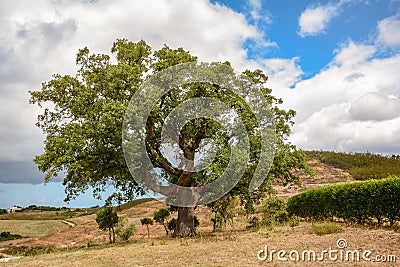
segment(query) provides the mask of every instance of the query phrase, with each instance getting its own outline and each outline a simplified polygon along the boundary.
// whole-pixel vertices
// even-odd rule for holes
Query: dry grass
[[[68,219],[78,225],[65,231],[55,233],[45,237],[41,237],[30,240],[25,245],[46,245],[53,244],[64,251],[44,255],[32,256],[10,262],[6,266],[166,266],[396,266],[400,261],[400,233],[392,230],[378,229],[371,229],[361,226],[353,227],[338,223],[343,228],[343,232],[328,231],[329,234],[319,236],[310,232],[313,225],[307,222],[301,222],[298,227],[283,226],[272,228],[264,228],[254,231],[239,231],[216,233],[211,233],[212,227],[210,219],[212,215],[209,209],[202,207],[196,208],[196,213],[200,220],[200,225],[197,238],[191,239],[173,239],[166,237],[163,227],[158,224],[152,225],[150,231],[151,239],[147,239],[146,228],[140,225],[140,219],[144,217],[152,217],[153,212],[166,205],[157,201],[150,201],[119,212],[119,216],[126,216],[129,223],[134,223],[138,231],[129,242],[108,245],[106,233],[98,229],[94,215],[79,217]],[[395,254],[397,258],[397,263],[332,262],[327,259],[322,262],[281,262],[276,259],[262,262],[257,259],[257,252],[266,246],[270,249],[289,251],[295,249],[299,251],[312,249],[318,252],[331,248],[336,249],[336,243],[339,238],[345,238],[349,249],[362,251],[367,249],[373,251],[372,257],[378,254],[385,255]],[[311,166],[319,172],[312,178],[301,177],[305,187],[310,188],[334,182],[352,182],[351,177],[346,173],[334,170],[326,165],[313,162]],[[244,229],[247,223],[244,215],[239,212],[239,216],[235,218],[234,225],[235,230]],[[290,189],[277,187],[281,196],[288,197],[305,189],[297,188]],[[73,247],[91,245],[91,247],[78,249]],[[229,225],[228,230],[233,228]]]
[[[273,230],[262,229],[257,231],[241,231],[229,233],[209,234],[201,234],[195,239],[183,239],[157,238],[148,240],[144,239],[138,240],[132,243],[120,243],[113,246],[109,245],[67,252],[68,251],[23,258],[12,262],[7,266],[146,266],[280,266],[284,264],[276,259],[271,262],[267,260],[263,262],[257,259],[257,252],[267,245],[269,249],[283,249],[287,251],[294,249],[299,251],[312,249],[319,252],[330,247],[336,249],[336,241],[340,238],[345,238],[348,243],[348,249],[357,249],[361,251],[366,249],[374,251],[371,257],[379,254],[384,255],[396,254],[400,261],[400,254],[396,248],[400,248],[400,234],[393,231],[379,229],[373,230],[362,227],[344,227],[344,232],[320,236],[308,233],[311,227],[310,223],[303,222],[297,227],[293,228],[286,226],[278,227]],[[333,262],[327,259],[322,262],[286,262],[284,266],[362,266],[366,264],[370,266],[396,266],[393,264],[356,262]]]

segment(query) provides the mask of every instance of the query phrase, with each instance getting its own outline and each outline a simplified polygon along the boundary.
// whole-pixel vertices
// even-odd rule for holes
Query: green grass
[[[312,234],[323,235],[335,233],[339,233],[344,231],[344,229],[340,226],[334,223],[323,223],[325,224],[316,225],[312,225],[312,226],[309,232],[310,233]]]
[[[55,232],[64,230],[69,228],[69,226],[59,221],[51,220],[42,220],[38,221],[32,220],[0,220],[0,227],[1,231],[8,232],[26,237],[36,237],[45,236],[51,234]]]
[[[143,203],[149,202],[154,200],[154,198],[140,198],[142,199],[138,199],[119,205],[118,207],[118,211],[121,211],[126,210]]]
[[[67,210],[63,211],[26,211],[0,215],[0,221],[3,220],[63,220],[93,214],[97,212],[98,208],[89,208],[85,209],[80,209],[76,211],[71,211]]]

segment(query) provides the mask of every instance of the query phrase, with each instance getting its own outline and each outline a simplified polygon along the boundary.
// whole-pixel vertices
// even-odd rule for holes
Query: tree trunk
[[[115,243],[115,234],[114,227],[110,228],[112,229],[112,243]]]
[[[174,232],[174,236],[177,237],[194,237],[196,233],[195,232],[194,224],[195,208],[193,207],[178,207],[178,220],[176,228]]]
[[[112,243],[111,230],[111,228],[107,229],[109,230],[109,242]]]
[[[163,226],[166,232],[167,237],[169,233],[168,230],[168,229],[165,222],[163,222]]]
[[[146,227],[147,226],[148,240],[150,238],[149,231],[149,225],[147,223]]]

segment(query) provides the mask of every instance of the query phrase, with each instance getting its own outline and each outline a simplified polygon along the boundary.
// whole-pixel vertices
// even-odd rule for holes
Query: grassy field
[[[344,226],[344,232],[325,235],[318,235],[310,233],[311,223],[304,222],[296,227],[283,226],[272,228],[266,228],[255,231],[246,231],[226,232],[214,234],[210,233],[204,233],[193,239],[171,239],[166,237],[150,239],[142,239],[127,243],[118,243],[113,246],[104,245],[71,251],[66,251],[29,257],[10,262],[6,266],[396,266],[400,258],[400,254],[396,248],[400,248],[400,233],[389,230]],[[261,262],[257,257],[257,253],[267,245],[269,250],[301,251],[306,250],[313,250],[320,255],[321,251],[330,248],[337,249],[337,240],[344,237],[348,244],[348,249],[361,251],[372,250],[371,259],[378,255],[397,255],[397,263],[389,262],[384,263],[359,261],[361,262],[335,260],[331,261],[328,256],[322,261],[293,261],[283,262],[278,260],[276,254],[270,259]]]
[[[136,224],[137,233],[127,242],[118,241],[112,245],[108,244],[107,233],[98,229],[94,214],[64,218],[76,225],[70,228],[55,217],[60,215],[53,212],[36,212],[15,214],[18,219],[29,218],[28,220],[0,220],[0,230],[27,236],[39,236],[16,244],[20,246],[32,247],[37,249],[52,247],[52,253],[29,256],[6,263],[5,266],[166,266],[399,266],[400,258],[400,226],[390,228],[375,228],[359,225],[352,225],[339,222],[312,222],[301,221],[298,226],[289,224],[284,226],[263,226],[257,230],[246,230],[247,221],[245,215],[240,211],[234,221],[234,228],[230,224],[227,229],[233,231],[212,232],[211,211],[205,207],[199,207],[196,211],[200,224],[197,237],[188,239],[173,239],[165,236],[165,232],[162,226],[156,223],[150,227],[150,239],[147,238],[146,227],[140,224],[140,219],[153,216],[154,211],[166,206],[161,202],[148,199],[142,199],[121,206],[118,212],[119,216],[126,217],[129,224]],[[279,261],[275,252],[272,260],[259,261],[256,254],[267,246],[270,254],[272,250],[296,251],[313,250],[318,258],[323,250],[338,249],[337,244],[338,239],[346,239],[349,250],[356,250],[361,253],[367,250],[373,251],[369,258],[374,260],[376,256],[396,256],[396,262],[364,262],[361,257],[361,262],[339,260],[333,261],[326,255],[323,261]],[[310,163],[316,174],[312,177],[299,175],[304,185],[297,188],[277,188],[280,196],[286,198],[308,189],[334,183],[346,183],[355,181],[351,175],[339,169],[333,168],[314,159]],[[8,242],[0,248],[0,256],[6,257],[22,255],[14,252],[6,253]],[[43,220],[47,215],[54,220]]]
[[[39,237],[44,236],[60,231],[65,230],[69,228],[69,226],[65,224],[60,221],[52,220],[0,220],[0,232],[7,231],[13,234],[18,234],[24,237]]]
[[[96,208],[88,208],[84,209],[80,209],[76,211],[63,210],[59,211],[31,211],[17,212],[8,214],[4,214],[0,215],[0,221],[3,220],[63,220],[93,214],[99,209]]]

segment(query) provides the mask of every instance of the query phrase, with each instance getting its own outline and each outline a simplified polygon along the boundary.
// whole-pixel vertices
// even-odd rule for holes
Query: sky
[[[44,135],[35,125],[40,110],[29,103],[29,90],[40,90],[42,82],[50,80],[52,74],[75,74],[75,57],[78,50],[86,46],[94,53],[110,53],[112,43],[118,38],[126,38],[132,41],[146,40],[155,51],[166,44],[173,48],[182,47],[198,57],[200,61],[230,61],[236,70],[261,69],[269,76],[268,85],[274,95],[283,99],[282,108],[296,110],[297,114],[290,141],[303,149],[331,150],[349,152],[372,152],[386,154],[400,154],[400,0],[291,1],[259,0],[133,0],[99,1],[69,0],[40,0],[36,1],[2,0],[0,7],[0,208],[14,204],[25,206],[29,204],[79,207],[101,205],[103,201],[96,200],[88,193],[69,203],[62,202],[65,196],[63,187],[58,178],[47,185],[43,184],[43,174],[38,171],[32,159],[43,152]]]

